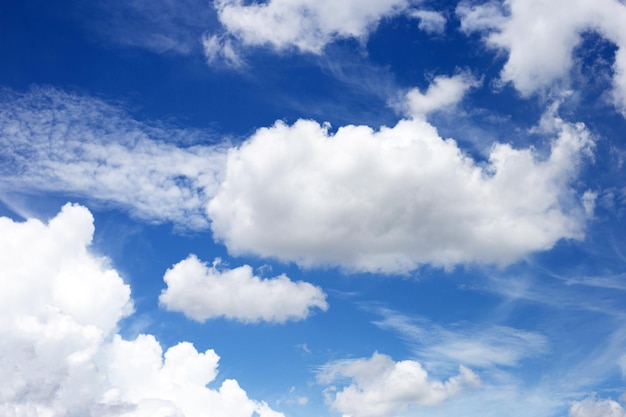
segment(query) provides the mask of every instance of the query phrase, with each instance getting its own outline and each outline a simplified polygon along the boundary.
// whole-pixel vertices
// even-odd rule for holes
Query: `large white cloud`
[[[613,68],[613,97],[616,107],[626,116],[626,31],[623,26],[626,19],[626,5],[618,0],[554,0],[550,1],[538,0],[507,0],[502,2],[498,1],[491,1],[477,5],[464,1],[458,6],[457,11],[461,19],[462,29],[467,32],[479,31],[484,33],[487,45],[508,52],[508,59],[501,73],[502,80],[512,82],[522,94],[527,95],[550,86],[556,81],[566,79],[572,66],[574,49],[581,41],[581,36],[586,30],[598,33],[618,47]]]
[[[381,417],[399,414],[411,406],[430,406],[438,404],[457,394],[466,387],[477,387],[480,383],[479,377],[467,368],[461,366],[459,375],[452,377],[445,381],[431,380],[418,361],[407,360],[396,362],[387,355],[374,353],[371,358],[367,358],[326,364],[318,378],[322,383],[331,383],[339,378],[349,378],[352,383],[338,390],[333,386],[325,392],[332,407],[347,416],[354,417]]]
[[[3,148],[0,184],[0,191],[26,192],[41,191],[61,192],[93,198],[129,209],[135,216],[151,221],[170,221],[182,227],[205,229],[209,223],[203,208],[217,188],[225,160],[225,146],[206,146],[192,143],[213,140],[209,133],[146,124],[134,120],[122,110],[97,99],[67,93],[51,88],[36,88],[25,94],[17,94],[6,91],[0,92],[0,144]]]
[[[116,332],[118,320],[132,312],[130,289],[105,259],[94,255],[88,249],[94,231],[92,215],[84,207],[68,204],[47,225],[37,219],[19,223],[0,217],[0,381],[0,414],[4,416],[29,417],[71,416],[118,417],[178,416],[191,417],[206,416],[207,410],[212,410],[213,415],[250,417],[255,413],[264,417],[281,417],[264,403],[250,400],[235,380],[225,380],[217,390],[206,387],[216,377],[219,357],[211,350],[200,353],[189,343],[180,343],[164,351],[152,335],[141,335],[135,340],[123,340]]]
[[[187,316],[198,321],[204,321],[211,318],[224,317],[245,322],[265,321],[282,323],[289,320],[302,320],[309,316],[313,308],[325,310],[329,307],[325,300],[326,296],[320,288],[303,281],[293,282],[285,274],[268,280],[254,275],[251,267],[246,265],[232,269],[221,268],[218,260],[210,266],[202,262],[194,255],[190,255],[188,258],[178,263],[166,272],[164,277],[167,287],[159,297],[160,303],[170,310],[183,312]]]
[[[541,157],[532,149],[515,149],[507,144],[495,144],[486,162],[474,161],[460,150],[454,140],[441,138],[434,127],[422,120],[402,120],[396,126],[375,131],[365,126],[345,126],[329,135],[328,126],[301,119],[290,127],[281,121],[269,128],[260,129],[240,147],[229,151],[226,176],[216,196],[208,205],[214,236],[223,241],[233,254],[251,253],[296,262],[303,266],[336,265],[362,271],[405,272],[425,263],[442,266],[471,262],[508,264],[533,251],[550,249],[561,238],[579,238],[583,236],[584,218],[582,206],[571,185],[583,154],[592,146],[587,130],[580,124],[568,124],[557,118],[547,117],[555,131],[549,155]]]

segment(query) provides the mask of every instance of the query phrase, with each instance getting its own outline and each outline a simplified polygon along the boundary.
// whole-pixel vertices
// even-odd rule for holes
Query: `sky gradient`
[[[4,0],[0,6],[0,413],[13,417],[528,417],[626,417],[626,171],[626,6],[622,0],[532,0],[480,1],[350,0],[80,1]]]

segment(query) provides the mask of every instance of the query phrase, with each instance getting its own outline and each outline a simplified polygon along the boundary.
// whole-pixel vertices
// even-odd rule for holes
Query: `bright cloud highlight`
[[[232,269],[220,267],[218,259],[210,266],[202,262],[195,255],[190,255],[188,258],[176,264],[164,274],[164,280],[167,285],[159,298],[161,304],[169,310],[183,312],[186,316],[201,322],[211,318],[222,317],[247,322],[265,321],[283,323],[289,320],[303,320],[311,314],[311,310],[317,308],[324,311],[329,307],[326,301],[326,294],[318,287],[302,281],[294,282],[284,275],[269,279],[263,279],[254,275],[251,267],[247,265]]]
[[[104,258],[93,255],[88,249],[94,230],[92,215],[85,207],[68,204],[47,224],[33,219],[20,223],[0,217],[0,380],[7,382],[0,389],[0,414],[8,416],[48,416],[77,415],[129,417],[168,416],[201,417],[211,410],[215,415],[277,417],[283,415],[272,410],[264,403],[251,400],[234,379],[226,379],[217,390],[206,386],[216,378],[219,357],[212,349],[200,354],[190,343],[182,342],[164,352],[153,335],[140,335],[135,341],[124,340],[116,333],[118,321],[132,312],[130,289]]]
[[[327,127],[312,121],[301,120],[290,126],[280,122],[269,128],[260,129],[240,147],[229,151],[226,176],[217,194],[207,207],[215,237],[224,242],[233,254],[251,253],[284,261],[294,261],[304,266],[333,265],[359,271],[406,272],[426,263],[446,267],[469,262],[508,264],[533,251],[550,249],[560,238],[582,238],[584,223],[583,207],[571,186],[583,156],[593,146],[585,126],[571,124],[552,118],[556,132],[548,158],[539,157],[532,149],[517,149],[505,144],[494,145],[486,163],[476,162],[462,152],[454,140],[441,138],[433,126],[422,120],[402,120],[396,126],[375,131],[365,126],[345,126],[330,135]]]

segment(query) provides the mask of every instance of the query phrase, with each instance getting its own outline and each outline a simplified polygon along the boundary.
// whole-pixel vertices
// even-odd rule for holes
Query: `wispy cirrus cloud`
[[[203,145],[214,142],[214,137],[209,133],[198,130],[174,128],[139,122],[118,107],[110,105],[99,99],[67,93],[50,87],[37,87],[24,94],[4,90],[0,95],[0,143],[3,148],[0,184],[0,191],[22,193],[57,192],[89,198],[123,207],[139,218],[155,222],[171,222],[184,228],[206,229],[209,223],[204,208],[217,189],[224,167],[227,145]]]
[[[180,55],[200,54],[202,50],[202,35],[215,20],[215,13],[209,2],[198,0],[181,0],[177,1],[165,0],[134,0],[130,1],[109,0],[92,2],[92,4],[83,6],[83,10],[97,15],[96,19],[88,19],[88,30],[94,31],[105,41],[127,47],[132,47],[145,49],[155,53],[172,53]],[[82,14],[78,16],[81,20],[86,17]]]
[[[445,327],[420,317],[410,317],[386,308],[379,308],[375,310],[383,318],[372,322],[378,327],[398,333],[412,348],[416,356],[430,366],[437,368],[464,365],[479,368],[504,367],[516,367],[526,358],[543,354],[549,352],[549,341],[544,335],[537,333],[500,325],[478,325],[466,322],[449,325]]]

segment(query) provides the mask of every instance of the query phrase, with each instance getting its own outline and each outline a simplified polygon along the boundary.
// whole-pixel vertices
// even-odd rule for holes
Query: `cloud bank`
[[[34,219],[21,223],[0,217],[0,380],[5,381],[0,390],[0,414],[7,416],[41,416],[86,415],[99,417],[204,416],[209,409],[216,415],[278,417],[283,415],[272,410],[264,403],[251,400],[234,379],[226,379],[217,390],[206,386],[216,378],[219,356],[213,351],[198,352],[190,343],[182,342],[164,352],[153,335],[141,335],[135,340],[124,340],[116,333],[119,320],[132,312],[130,290],[106,259],[93,255],[88,249],[94,230],[92,214],[84,207],[68,204],[46,224]]]
[[[485,162],[474,161],[460,150],[454,140],[441,138],[433,126],[422,120],[402,120],[396,126],[375,131],[365,126],[344,126],[331,135],[327,127],[313,121],[301,120],[290,126],[280,121],[271,127],[260,129],[240,147],[229,151],[226,174],[218,192],[208,205],[214,236],[224,242],[232,254],[254,254],[306,266],[335,265],[351,270],[379,272],[406,272],[426,263],[446,267],[471,262],[509,264],[531,252],[550,249],[559,239],[583,237],[584,218],[582,206],[572,187],[582,156],[593,145],[584,125],[566,123],[555,117],[550,121],[556,130],[549,156],[541,157],[532,149],[515,149],[505,144],[495,144]]]
[[[294,282],[284,275],[269,279],[263,279],[254,275],[251,267],[247,265],[232,269],[221,268],[218,259],[210,266],[202,262],[194,255],[190,255],[188,258],[176,264],[165,273],[164,280],[168,286],[163,291],[159,298],[160,303],[169,310],[178,311],[195,320],[202,322],[210,318],[223,317],[244,322],[254,322],[263,321],[283,323],[289,320],[297,321],[307,318],[315,307],[325,311],[328,307],[325,293],[318,287],[302,281]]]

